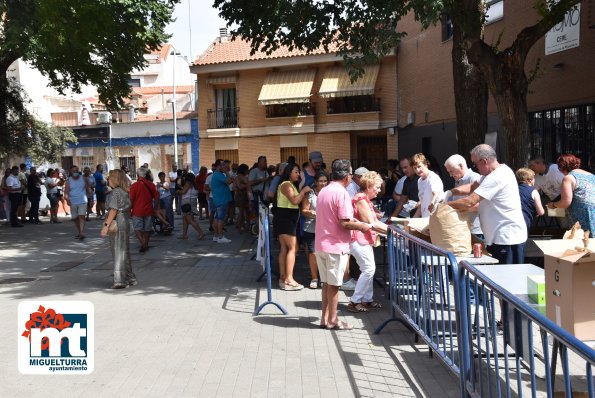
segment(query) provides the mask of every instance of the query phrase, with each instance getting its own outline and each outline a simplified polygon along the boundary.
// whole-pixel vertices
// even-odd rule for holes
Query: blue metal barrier
[[[554,323],[521,299],[492,281],[473,265],[463,261],[459,264],[458,285],[463,287],[461,294],[463,301],[468,299],[470,289],[474,289],[476,300],[475,304],[467,306],[464,317],[473,322],[467,322],[467,330],[468,340],[460,345],[464,348],[465,362],[470,366],[463,371],[464,384],[464,396],[499,397],[522,396],[526,394],[551,397],[558,396],[572,397],[583,396],[594,398],[594,382],[592,369],[595,365],[595,351]],[[556,372],[558,350],[561,358],[561,374]],[[557,379],[563,383],[557,394],[555,388]]]
[[[595,364],[595,351],[549,320],[529,305],[485,276],[479,269],[465,261],[458,264],[455,255],[390,225],[387,242],[389,269],[389,294],[392,315],[375,330],[377,334],[391,321],[400,321],[426,343],[434,354],[459,377],[462,397],[511,397],[515,396],[580,397],[595,398],[593,371]],[[561,370],[557,368],[558,352],[561,359]],[[474,301],[470,300],[470,292],[474,292]]]
[[[265,261],[265,269],[264,273],[267,277],[267,301],[266,301],[259,305],[255,312],[255,315],[259,315],[262,310],[265,306],[270,304],[275,306],[285,315],[289,314],[288,313],[283,306],[272,300],[272,288],[271,267],[270,260],[271,256],[270,245],[270,231],[269,214],[269,210],[268,206],[259,201],[259,206],[263,209],[264,213],[264,218],[262,225],[264,232]]]
[[[463,352],[459,351],[460,341],[466,341],[466,336],[462,336],[467,329],[465,323],[467,319],[459,309],[464,307],[459,303],[458,272],[457,263],[453,254],[445,250],[390,225],[387,241],[389,268],[389,288],[392,316],[381,324],[375,331],[377,335],[390,321],[399,321],[424,340],[436,356],[457,375],[461,375],[461,368],[465,369]],[[463,390],[463,380],[461,376],[461,390]]]

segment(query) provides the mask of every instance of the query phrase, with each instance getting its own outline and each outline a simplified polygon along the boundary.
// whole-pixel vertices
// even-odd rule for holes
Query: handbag
[[[115,235],[118,231],[117,218],[117,214],[116,212],[116,217],[112,220],[108,226],[108,234],[111,235]]]

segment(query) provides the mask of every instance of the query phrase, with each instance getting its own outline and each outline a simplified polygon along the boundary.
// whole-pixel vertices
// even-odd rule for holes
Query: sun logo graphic
[[[18,305],[18,363],[19,371],[24,374],[88,374],[93,371],[94,363],[94,309],[92,303],[85,301],[24,301]]]

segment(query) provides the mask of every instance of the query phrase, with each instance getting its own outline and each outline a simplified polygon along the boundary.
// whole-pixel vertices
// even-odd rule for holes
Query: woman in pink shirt
[[[371,309],[377,309],[381,308],[381,304],[373,300],[373,280],[376,268],[373,248],[377,238],[377,232],[387,233],[387,225],[378,220],[372,201],[381,190],[381,186],[383,181],[379,174],[373,171],[369,171],[363,175],[360,180],[360,187],[363,191],[353,196],[352,203],[354,210],[354,218],[368,224],[372,227],[365,232],[354,230],[351,232],[352,238],[350,249],[360,268],[361,274],[357,282],[354,293],[347,308],[349,311],[359,313],[367,313]]]

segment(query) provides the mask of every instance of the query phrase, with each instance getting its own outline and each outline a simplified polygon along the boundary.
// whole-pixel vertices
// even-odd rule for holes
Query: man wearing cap
[[[301,190],[305,186],[309,186],[311,187],[314,183],[314,178],[317,172],[321,170],[323,162],[323,157],[320,151],[312,151],[309,155],[309,162],[307,166],[300,172],[300,176],[301,180],[299,188]]]
[[[352,198],[358,193],[362,190],[361,189],[359,185],[360,183],[361,176],[369,171],[367,168],[363,167],[358,167],[353,174],[353,178],[349,185],[348,185],[346,189],[349,194],[350,197]]]

